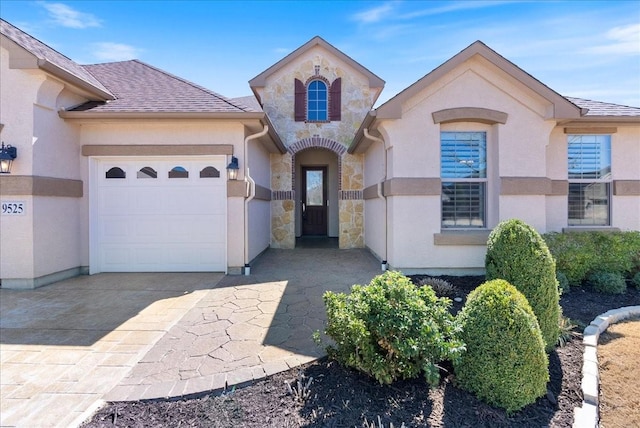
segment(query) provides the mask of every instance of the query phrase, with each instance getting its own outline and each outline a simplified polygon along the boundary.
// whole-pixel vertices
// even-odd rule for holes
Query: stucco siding
[[[269,191],[269,200],[265,200],[258,197],[254,198],[249,204],[248,211],[248,241],[249,245],[247,262],[251,261],[268,247],[271,239],[270,203],[270,153],[258,142],[251,140],[248,145],[248,150],[247,157],[249,160],[249,169],[250,175],[255,182],[256,186]]]
[[[34,218],[33,226],[34,230],[34,277],[38,277],[74,268],[81,267],[80,246],[80,231],[78,226],[80,222],[79,206],[80,202],[78,198],[56,197],[33,197],[34,211],[39,214]]]
[[[611,144],[612,156],[612,175],[614,180],[640,180],[640,126],[628,127],[619,126],[616,133],[612,134]]]
[[[34,272],[34,235],[33,228],[34,208],[33,197],[25,195],[23,196],[13,196],[2,200],[22,201],[25,205],[26,214],[19,216],[2,216],[0,223],[0,234],[2,238],[0,241],[0,280],[12,279],[33,278]]]
[[[12,174],[21,175],[32,175],[32,164],[29,160],[33,157],[32,150],[34,115],[33,111],[40,85],[46,78],[44,74],[36,71],[32,72],[9,68],[9,52],[4,48],[0,48],[0,74],[2,82],[0,86],[0,121],[4,126],[0,133],[2,141],[17,148],[19,161],[15,161],[12,170]]]
[[[387,259],[386,246],[386,226],[385,222],[386,218],[385,211],[386,204],[384,199],[378,198],[365,200],[365,213],[364,217],[365,225],[365,246],[371,250],[374,254],[382,260]]]

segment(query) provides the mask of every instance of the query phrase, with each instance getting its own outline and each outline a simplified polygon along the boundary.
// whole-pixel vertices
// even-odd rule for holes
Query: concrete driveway
[[[77,426],[105,400],[112,401],[182,396],[244,383],[318,358],[324,354],[311,340],[312,332],[322,328],[325,317],[322,296],[325,290],[346,291],[354,283],[366,283],[379,272],[379,262],[364,250],[315,249],[304,248],[293,250],[268,250],[254,262],[250,276],[223,276],[219,274],[103,274],[75,278],[32,291],[0,290],[1,426]]]

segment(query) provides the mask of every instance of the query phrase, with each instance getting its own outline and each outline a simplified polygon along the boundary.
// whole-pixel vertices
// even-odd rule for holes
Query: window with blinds
[[[611,135],[568,135],[568,177],[569,183],[568,206],[568,225],[573,226],[605,226],[610,224],[611,176]]]
[[[441,222],[443,228],[464,228],[485,227],[486,209],[487,161],[486,132],[441,132],[441,145],[442,211]]]

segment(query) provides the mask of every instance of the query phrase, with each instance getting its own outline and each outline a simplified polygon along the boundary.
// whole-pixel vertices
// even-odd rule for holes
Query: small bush
[[[327,348],[328,355],[346,366],[355,368],[373,377],[383,384],[388,384],[398,379],[413,378],[423,374],[429,384],[436,385],[439,380],[439,371],[436,364],[445,360],[454,360],[465,349],[458,338],[459,328],[455,319],[448,311],[451,301],[444,298],[438,298],[430,287],[417,287],[405,276],[397,272],[389,271],[372,279],[368,286],[354,285],[350,294],[327,292],[323,296],[327,312],[327,325],[325,333],[335,341],[335,345]]]
[[[485,262],[487,280],[498,279],[504,279],[514,286],[525,295],[537,318],[546,346],[547,351],[551,351],[556,345],[559,334],[558,321],[560,313],[558,284],[556,277],[555,262],[544,241],[541,237],[532,227],[517,219],[501,222],[491,233],[488,240]]]
[[[603,272],[597,272],[589,275],[588,281],[596,291],[609,294],[622,294],[626,292],[626,282],[623,276],[619,273]]]
[[[640,231],[614,232],[593,231],[589,232],[549,233],[544,235],[544,239],[556,261],[557,269],[565,273],[571,286],[579,286],[586,281],[589,275],[596,272],[616,272],[631,278],[635,273],[640,272]]]
[[[509,412],[517,411],[546,393],[546,384],[549,378],[548,365],[548,358],[545,352],[545,346],[537,320],[526,298],[514,286],[503,280],[492,280],[484,283],[469,294],[467,301],[458,316],[462,327],[462,340],[465,341],[467,350],[454,364],[456,379],[462,387],[474,393],[480,398],[490,404],[504,408]]]
[[[635,274],[632,279],[632,283],[636,288],[640,288],[640,272],[639,272]]]
[[[430,286],[438,296],[443,297],[455,297],[456,292],[456,288],[452,284],[445,280],[440,278],[427,277],[419,281],[419,286]]]
[[[558,287],[560,295],[570,291],[570,287],[569,282],[567,276],[562,272],[557,270],[556,274],[556,278],[558,282]]]
[[[558,339],[558,346],[563,347],[570,341],[571,341],[576,334],[574,330],[577,326],[571,319],[567,317],[561,316],[559,322],[560,335]]]

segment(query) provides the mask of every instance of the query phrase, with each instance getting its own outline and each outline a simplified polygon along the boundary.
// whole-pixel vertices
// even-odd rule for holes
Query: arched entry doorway
[[[364,248],[363,155],[347,154],[345,146],[331,139],[316,136],[299,140],[289,147],[286,155],[271,157],[272,181],[271,219],[272,237],[271,246],[275,248],[295,248],[296,236],[303,236],[303,214],[302,181],[303,171],[312,171],[312,181],[314,172],[326,166],[326,173],[316,175],[316,179],[321,176],[326,178],[326,212],[327,220],[326,229],[318,229],[313,233],[321,233],[326,230],[326,236],[338,238],[339,248]]]
[[[340,234],[339,197],[341,190],[342,158],[346,151],[346,147],[331,139],[315,136],[297,141],[288,150],[292,157],[292,187],[296,196],[295,205],[295,238],[316,237],[324,237],[337,240]]]
[[[313,236],[318,237],[338,238],[339,234],[338,186],[339,180],[338,167],[339,163],[337,155],[329,150],[322,148],[312,148],[303,150],[295,155],[295,164],[294,185],[295,193],[298,197],[296,203],[296,225],[295,230],[296,238]]]

